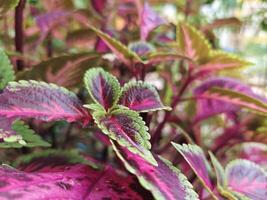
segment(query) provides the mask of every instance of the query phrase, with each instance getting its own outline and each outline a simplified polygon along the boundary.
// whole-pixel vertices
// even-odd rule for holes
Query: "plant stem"
[[[24,41],[23,26],[23,11],[25,7],[26,1],[27,0],[20,0],[19,4],[18,5],[15,10],[15,45],[16,51],[21,53],[22,55],[23,53],[23,45]],[[23,60],[19,59],[18,58],[16,62],[17,66],[17,70],[19,71],[23,70],[24,66]]]
[[[154,149],[156,144],[160,138],[162,130],[163,129],[165,124],[168,120],[171,115],[171,112],[165,112],[164,118],[163,119],[161,123],[159,124],[154,132],[153,137],[151,139],[152,149]],[[172,108],[174,109],[179,102],[181,98],[181,97],[188,86],[193,80],[190,75],[190,71],[187,77],[181,87],[177,95],[174,99],[171,105]]]

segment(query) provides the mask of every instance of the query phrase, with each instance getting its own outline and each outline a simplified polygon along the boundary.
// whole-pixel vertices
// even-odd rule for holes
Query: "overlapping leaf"
[[[155,199],[160,200],[182,200],[186,199],[195,200],[199,199],[192,186],[183,174],[168,161],[161,157],[157,155],[154,156],[159,166],[154,166],[149,163],[145,160],[139,156],[129,151],[125,148],[119,146],[113,143],[113,147],[115,150],[118,156],[123,162],[127,170],[133,174],[136,175],[143,187],[151,191]]]
[[[138,112],[145,112],[159,110],[165,109],[168,110],[172,109],[163,105],[158,94],[158,93],[154,87],[141,81],[133,81],[126,84],[125,84],[122,90],[122,94],[120,98],[119,103],[120,104]]]
[[[8,82],[13,81],[15,78],[13,68],[9,59],[3,50],[0,50],[0,82],[0,90],[4,88]]]
[[[117,102],[119,98],[120,94],[120,85],[117,79],[112,75],[106,72],[101,68],[94,68],[92,69],[87,71],[84,77],[84,82],[87,89],[92,99],[97,103],[101,105],[107,110],[114,106]]]
[[[0,116],[12,117],[19,118],[33,118],[40,119],[45,121],[56,120],[66,120],[69,122],[79,121],[86,125],[91,119],[91,116],[83,106],[79,99],[77,98],[75,94],[62,87],[59,87],[53,84],[48,84],[43,82],[31,81],[21,81],[17,82],[10,82],[0,95]]]
[[[145,122],[142,119],[137,112],[126,109],[117,108],[108,114],[104,116],[102,112],[94,112],[93,115],[95,121],[100,129],[112,139],[117,141],[120,145],[126,147],[132,152],[134,152],[153,164],[157,164],[149,150],[151,147],[150,142],[149,144],[150,135],[147,131],[149,129],[145,126]]]
[[[143,8],[141,12],[141,24],[140,28],[141,34],[141,38],[142,40],[146,40],[149,35],[150,32],[154,29],[161,25],[166,23],[166,21],[155,12],[150,6],[147,2],[145,2]]]
[[[264,170],[254,163],[247,160],[243,160],[239,159],[240,160],[235,160],[229,163],[226,167],[225,174],[226,174],[227,186],[229,189],[233,191],[241,194],[254,200],[265,200],[267,197],[267,174]]]
[[[142,62],[141,58],[134,52],[130,50],[123,44],[119,41],[115,39],[112,38],[112,37],[98,29],[95,28],[91,26],[89,27],[104,41],[113,52],[118,58],[121,61],[128,66],[130,66],[135,62]]]
[[[0,180],[1,184],[0,191],[0,197],[2,200],[15,199],[27,200],[44,199],[70,199],[74,200],[87,199],[127,199],[127,198],[140,200],[144,199],[141,192],[137,190],[141,187],[134,181],[133,177],[124,175],[118,173],[110,167],[108,167],[101,171],[93,169],[86,165],[78,164],[80,165],[67,165],[58,167],[52,166],[44,170],[42,169],[32,172],[26,172],[17,170],[7,166],[0,166]]]

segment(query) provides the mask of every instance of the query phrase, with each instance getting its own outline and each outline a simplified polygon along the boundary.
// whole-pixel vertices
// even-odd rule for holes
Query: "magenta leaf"
[[[206,81],[199,86],[194,90],[194,94],[196,97],[200,96],[214,87],[218,87],[226,89],[231,89],[231,90],[240,92],[253,97],[257,97],[253,92],[250,87],[234,79],[230,78],[222,77],[218,77],[220,78],[214,78]],[[227,113],[235,112],[239,110],[239,106],[238,106],[234,104],[230,103],[231,101],[228,103],[224,101],[211,99],[205,99],[199,98],[197,101],[197,114],[195,118],[196,121],[201,120],[220,113],[229,112]]]
[[[166,23],[166,21],[157,14],[150,6],[147,2],[145,2],[141,13],[141,38],[142,40],[146,40],[150,32],[154,29],[161,25]]]
[[[107,2],[107,0],[91,0],[91,4],[95,11],[101,15],[105,14],[103,12],[106,6]]]
[[[43,82],[31,81],[20,81],[18,82],[10,82],[0,95],[0,116],[19,118],[34,118],[46,121],[57,120],[66,120],[69,122],[79,121],[86,125],[91,119],[91,116],[83,106],[79,99],[77,98],[75,94],[62,87],[59,87],[53,84],[48,84]]]
[[[128,109],[118,108],[114,108],[110,113],[106,115],[102,112],[97,111],[92,114],[96,123],[101,130],[112,139],[117,141],[121,145],[128,148],[132,152],[137,154],[153,164],[157,164],[153,157],[150,151],[151,145],[149,142],[150,136],[148,132],[148,128],[146,127],[144,122],[137,112]]]
[[[106,111],[112,107],[116,104],[119,98],[120,94],[120,85],[117,79],[112,75],[107,72],[106,72],[101,68],[94,68],[87,71],[84,77],[84,82],[87,89],[92,99],[98,104],[102,105],[105,109]]]
[[[208,162],[203,151],[200,147],[196,145],[186,144],[180,145],[172,142],[172,145],[177,149],[187,162],[198,177],[203,185],[208,190],[211,195],[214,195],[212,191],[214,189],[210,179],[208,170],[210,167]]]
[[[157,155],[154,156],[158,164],[157,166],[152,165],[138,155],[134,154],[126,149],[113,143],[113,147],[115,151],[118,156],[123,162],[127,170],[133,174],[137,176],[141,185],[145,188],[151,191],[155,199],[160,200],[179,200],[186,199],[195,200],[199,199],[192,186],[185,176],[167,160]]]
[[[140,200],[144,199],[138,191],[139,186],[132,177],[115,171],[110,166],[102,170],[95,170],[86,165],[79,164],[77,165],[68,165],[57,167],[46,168],[45,170],[41,169],[39,171],[29,172],[20,171],[7,166],[0,166],[0,181],[1,185],[0,190],[0,199],[4,200],[13,199],[27,200],[46,199],[70,199],[74,200],[87,199],[135,199]]]
[[[246,160],[239,159],[233,161],[228,164],[225,171],[227,180],[227,186],[230,190],[241,194],[244,195],[249,198],[255,200],[266,200],[267,198],[267,174],[264,170],[254,163],[250,161]]]
[[[125,84],[122,90],[122,94],[118,104],[120,104],[138,112],[146,112],[160,110],[164,109],[169,110],[172,108],[168,107],[167,107],[163,105],[158,94],[158,93],[154,87],[141,81],[132,81],[126,84]]]

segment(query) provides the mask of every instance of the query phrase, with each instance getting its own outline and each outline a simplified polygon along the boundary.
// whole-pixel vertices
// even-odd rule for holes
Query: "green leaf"
[[[7,84],[9,82],[14,80],[15,78],[13,67],[8,57],[3,50],[0,50],[0,90],[4,88]]]
[[[245,108],[249,109],[251,111],[261,115],[267,116],[267,104],[263,102],[258,99],[252,97],[239,92],[233,91],[228,89],[224,89],[217,87],[215,87],[210,89],[203,95],[201,95],[202,97],[207,98],[219,100],[238,105]]]
[[[20,0],[0,0],[0,16],[4,14],[8,11],[14,8],[18,5],[19,1]]]
[[[120,85],[116,77],[105,71],[101,68],[92,68],[87,71],[84,77],[84,83],[91,97],[95,102],[96,103],[102,106],[107,111],[111,108],[117,103],[121,93],[121,90]]]
[[[196,62],[200,63],[198,64],[204,63],[208,59],[211,48],[210,44],[202,33],[192,26],[188,24],[181,22],[177,25],[177,28],[176,39],[178,43],[179,49],[184,56],[188,57]]]
[[[217,185],[218,187],[222,186],[220,187],[225,187],[226,185],[226,181],[225,172],[222,166],[215,156],[214,156],[212,152],[209,152],[209,153],[211,160],[212,163],[215,170],[217,181]]]
[[[148,132],[148,127],[146,127],[145,123],[142,119],[137,112],[127,109],[123,109],[119,108],[115,108],[109,113],[103,116],[103,112],[94,112],[93,117],[96,123],[103,133],[109,136],[113,140],[117,141],[120,145],[126,147],[130,151],[140,156],[149,162],[155,164],[156,162],[153,157],[153,156],[149,150],[152,147],[149,141],[150,135]]]
[[[95,28],[91,26],[89,27],[104,41],[113,52],[118,58],[121,61],[126,65],[129,66],[137,62],[142,62],[141,58],[134,52],[132,51],[126,46],[119,41],[113,38],[107,34],[98,29]]]

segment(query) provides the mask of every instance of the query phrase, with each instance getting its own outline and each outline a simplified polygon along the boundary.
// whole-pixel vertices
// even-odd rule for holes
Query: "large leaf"
[[[186,199],[195,200],[199,199],[192,186],[185,176],[167,160],[157,155],[154,156],[159,166],[152,165],[138,155],[134,154],[126,149],[113,143],[113,147],[115,151],[118,156],[123,162],[127,170],[133,174],[136,175],[139,181],[143,187],[151,191],[155,199],[160,200],[182,200]]]
[[[139,200],[143,199],[142,194],[138,189],[140,188],[133,178],[117,172],[110,167],[106,167],[104,170],[100,171],[93,169],[88,166],[79,164],[81,165],[69,165],[58,167],[52,166],[43,170],[42,169],[30,173],[17,170],[7,166],[0,166],[0,181],[1,185],[0,190],[0,197],[2,200],[15,199],[25,200],[48,199],[70,199],[74,200],[87,199],[135,199]]]
[[[183,55],[188,57],[196,62],[200,63],[198,64],[204,63],[208,59],[211,47],[210,46],[210,45],[201,32],[197,30],[192,26],[188,24],[180,22],[177,26],[177,40],[179,47],[180,50]]]
[[[30,69],[25,71],[18,74],[18,79],[29,80],[36,79],[38,80],[56,84],[68,88],[77,87],[77,85],[81,84],[83,76],[87,69],[91,67],[87,64],[89,63],[92,65],[96,65],[99,58],[99,54],[92,52],[82,52],[84,53],[70,54],[51,58],[45,61],[40,62],[39,64],[35,65]]]
[[[0,16],[4,14],[8,11],[14,8],[18,5],[19,1],[20,0],[10,0],[8,1],[4,0],[0,0]]]
[[[157,91],[156,90],[153,86],[145,83],[141,81],[132,81],[126,84],[125,84],[122,90],[122,94],[119,101],[120,104],[125,106],[133,110],[140,112],[146,112],[160,110],[167,109],[165,110],[170,110],[171,108],[164,106],[161,101]]]
[[[149,143],[150,135],[148,132],[148,128],[146,127],[144,122],[137,112],[126,109],[118,108],[110,112],[109,114],[105,115],[101,112],[94,112],[93,115],[95,121],[99,128],[112,139],[117,141],[121,145],[128,148],[132,152],[138,154],[146,160],[154,164],[157,164],[149,150],[151,148],[151,144]]]
[[[79,99],[77,98],[75,94],[62,87],[59,87],[53,84],[48,84],[43,82],[31,81],[20,81],[18,82],[10,82],[0,95],[0,116],[12,117],[21,118],[34,118],[46,121],[55,120],[66,120],[69,122],[79,121],[86,125],[91,119],[91,116],[83,106]]]
[[[263,200],[267,199],[267,174],[264,170],[254,163],[247,160],[243,160],[239,159],[241,160],[235,160],[229,163],[226,168],[227,187],[231,190],[246,196],[254,200]]]
[[[104,41],[113,52],[118,58],[119,60],[128,66],[132,66],[135,62],[142,62],[141,58],[134,52],[130,50],[123,44],[119,41],[115,39],[112,38],[112,37],[98,29],[95,28],[91,26],[89,27]]]
[[[84,82],[87,89],[91,97],[96,103],[101,105],[107,110],[114,106],[117,102],[119,98],[121,92],[120,91],[120,85],[117,79],[112,75],[105,71],[101,68],[94,68],[87,71],[84,77]]]
[[[3,50],[0,50],[0,82],[0,90],[4,88],[8,82],[13,81],[15,77],[14,74],[13,67],[9,59]]]
[[[154,29],[161,25],[166,23],[166,21],[157,14],[150,6],[147,2],[145,2],[141,13],[141,28],[140,30],[141,34],[141,38],[142,40],[146,40],[150,32]]]
[[[239,106],[237,106],[238,100],[233,98],[227,97],[221,97],[221,98],[216,94],[210,93],[213,87],[218,87],[227,89],[231,89],[233,91],[237,91],[250,96],[259,98],[258,96],[254,94],[250,87],[234,79],[224,77],[220,77],[218,78],[213,78],[208,80],[204,82],[194,90],[194,95],[199,98],[197,101],[197,116],[194,118],[197,120],[201,120],[211,116],[225,112],[234,112],[238,110],[239,110]]]
[[[208,190],[210,194],[214,196],[213,191],[212,193],[213,187],[213,186],[210,179],[208,170],[209,168],[209,164],[202,149],[198,146],[196,145],[186,144],[180,145],[172,142],[172,144],[181,154],[187,162],[198,177],[203,185]]]
[[[238,69],[242,68],[247,67],[253,63],[251,63],[245,60],[243,60],[237,56],[233,54],[228,53],[221,51],[211,51],[211,54],[207,62],[206,62],[199,66],[198,72],[200,73],[204,73],[206,74],[212,72],[217,72],[221,70],[227,70]]]

